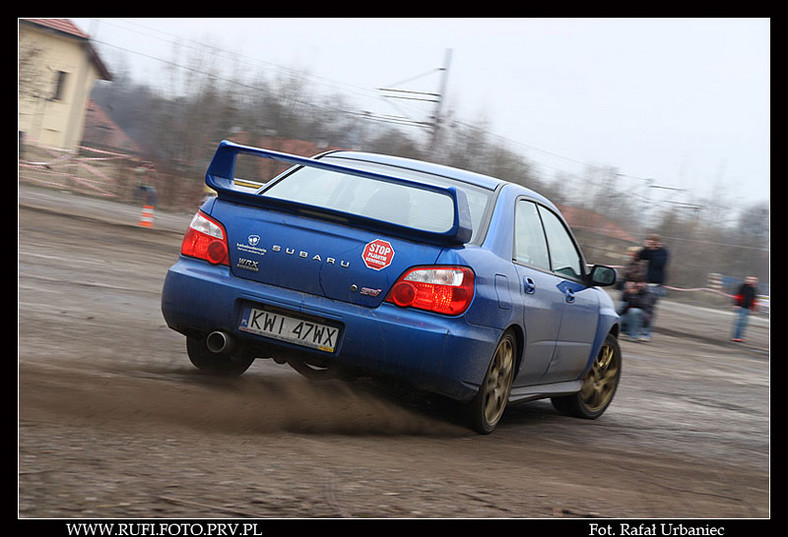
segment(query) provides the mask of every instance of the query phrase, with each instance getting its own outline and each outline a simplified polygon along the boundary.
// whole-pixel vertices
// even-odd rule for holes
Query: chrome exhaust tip
[[[229,351],[233,345],[233,341],[230,335],[220,331],[214,331],[209,334],[206,339],[206,345],[209,351],[216,353],[224,353]]]

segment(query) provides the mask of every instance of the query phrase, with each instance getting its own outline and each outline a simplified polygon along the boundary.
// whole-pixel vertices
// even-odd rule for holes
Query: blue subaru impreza
[[[455,400],[466,410],[474,429],[485,434],[495,429],[508,403],[549,397],[558,411],[584,418],[598,418],[612,401],[620,377],[619,320],[610,297],[600,288],[615,283],[615,270],[598,264],[589,268],[567,224],[551,201],[524,187],[479,174],[415,160],[359,152],[337,151],[307,158],[226,142],[221,142],[206,172],[206,184],[218,194],[205,202],[193,218],[183,240],[180,257],[167,274],[162,295],[162,311],[169,327],[185,335],[188,357],[198,369],[221,374],[242,374],[256,358],[271,358],[313,378],[346,373],[395,379]],[[287,170],[261,186],[250,186],[270,160],[288,165]]]

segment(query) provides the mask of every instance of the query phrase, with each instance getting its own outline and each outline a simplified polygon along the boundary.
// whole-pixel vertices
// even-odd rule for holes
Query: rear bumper
[[[274,351],[294,352],[362,370],[371,374],[398,378],[421,388],[461,400],[470,399],[478,389],[493,351],[501,334],[501,330],[468,324],[464,317],[448,317],[406,309],[385,302],[376,308],[364,307],[233,277],[227,267],[216,266],[182,257],[167,273],[162,294],[162,312],[169,327],[181,333],[208,333],[215,330],[225,331],[250,344],[258,344]],[[341,327],[339,342],[333,354],[312,350],[250,334],[238,329],[244,306],[251,303],[276,308],[298,315],[320,320]]]

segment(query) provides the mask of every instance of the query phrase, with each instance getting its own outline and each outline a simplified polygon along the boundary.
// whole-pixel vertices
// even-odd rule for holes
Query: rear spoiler
[[[216,191],[219,199],[252,206],[301,212],[354,223],[363,227],[378,229],[384,228],[390,232],[408,238],[415,238],[439,244],[464,244],[470,240],[472,233],[471,219],[469,205],[464,191],[451,187],[445,187],[420,183],[410,180],[325,162],[312,158],[304,157],[223,141],[219,144],[206,173],[206,185]],[[413,188],[435,192],[450,197],[454,210],[453,224],[446,232],[435,232],[408,227],[363,216],[279,199],[269,198],[247,189],[240,189],[235,182],[235,168],[237,156],[242,153],[295,165],[313,167],[329,171],[358,176],[380,181],[404,185]]]

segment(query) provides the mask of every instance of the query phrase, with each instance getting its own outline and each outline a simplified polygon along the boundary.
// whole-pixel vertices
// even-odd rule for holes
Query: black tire
[[[622,357],[618,341],[614,336],[608,335],[588,373],[579,392],[568,396],[556,397],[551,400],[554,407],[563,414],[584,419],[596,419],[604,413],[612,401],[619,383],[622,366]]]
[[[477,394],[469,405],[470,423],[474,430],[482,434],[490,434],[500,422],[507,405],[514,375],[517,344],[514,335],[511,331],[507,331],[501,338],[491,358],[484,378]]]
[[[251,365],[254,360],[254,356],[250,356],[241,348],[237,353],[231,354],[220,354],[212,352],[208,349],[205,338],[200,338],[187,336],[187,354],[192,364],[199,370],[204,372],[222,376],[238,376],[244,373]]]

